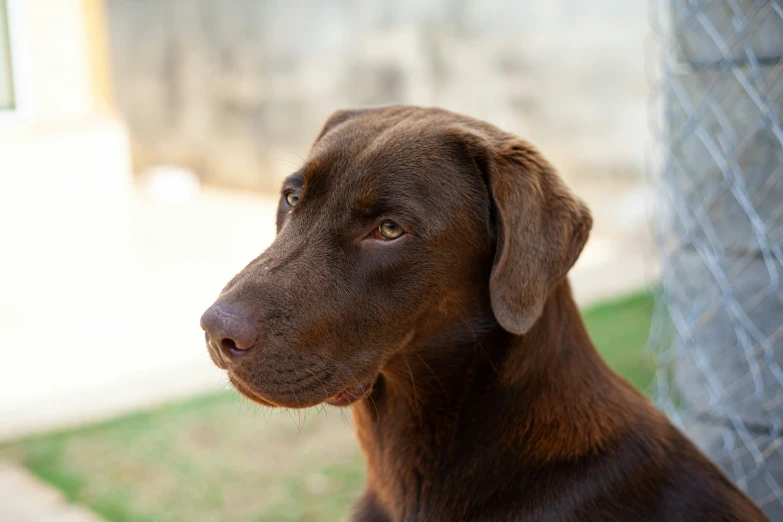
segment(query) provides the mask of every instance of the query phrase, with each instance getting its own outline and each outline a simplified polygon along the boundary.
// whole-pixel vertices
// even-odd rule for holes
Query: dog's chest
[[[442,427],[396,421],[392,427],[378,420],[371,422],[358,416],[356,424],[358,437],[368,466],[368,489],[377,499],[378,509],[388,515],[388,521],[422,521],[441,522],[459,520],[533,522],[556,520],[563,522],[586,522],[584,506],[596,500],[598,491],[584,484],[591,484],[587,471],[579,466],[567,466],[563,469],[539,468],[522,462],[518,450],[486,447],[471,439],[469,443],[454,436],[453,427],[445,423]],[[596,521],[603,520],[600,509],[593,509]],[[488,424],[485,429],[490,433],[493,428]],[[551,484],[560,484],[554,489]]]

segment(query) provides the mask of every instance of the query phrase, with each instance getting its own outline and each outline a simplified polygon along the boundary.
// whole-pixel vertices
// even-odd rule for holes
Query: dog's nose
[[[216,302],[201,316],[201,325],[207,334],[207,341],[220,352],[224,360],[230,361],[250,350],[256,343],[258,332],[254,325],[250,314],[246,309],[239,305],[220,302]]]

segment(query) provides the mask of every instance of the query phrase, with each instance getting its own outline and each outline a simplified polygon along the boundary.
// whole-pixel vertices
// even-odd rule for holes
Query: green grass
[[[282,412],[257,408],[230,391],[194,399],[88,427],[37,437],[0,447],[0,457],[21,462],[35,474],[63,491],[68,499],[87,505],[110,522],[209,522],[213,521],[298,522],[334,521],[344,519],[350,505],[360,491],[364,480],[363,464],[346,417],[338,410]],[[650,294],[641,293],[590,308],[584,314],[589,331],[608,363],[637,387],[645,390],[653,377],[652,358],[642,350],[647,339],[653,305]]]
[[[617,300],[597,305],[583,311],[583,316],[592,339],[606,361],[612,368],[640,390],[646,392],[651,384],[655,368],[655,364],[652,355],[643,349],[648,339],[654,303],[652,295],[646,292],[639,292]]]

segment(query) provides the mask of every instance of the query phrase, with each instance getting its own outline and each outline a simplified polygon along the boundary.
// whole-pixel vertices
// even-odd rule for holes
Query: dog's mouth
[[[325,400],[324,403],[335,406],[345,407],[369,395],[372,390],[372,382],[368,382],[344,390],[333,396]]]
[[[365,383],[347,388],[324,400],[322,402],[331,406],[344,407],[348,406],[366,397],[371,393],[374,380]],[[245,383],[230,372],[227,373],[230,382],[237,391],[243,396],[249,400],[263,406],[272,407],[280,407],[281,405],[274,403],[263,397],[250,386]]]

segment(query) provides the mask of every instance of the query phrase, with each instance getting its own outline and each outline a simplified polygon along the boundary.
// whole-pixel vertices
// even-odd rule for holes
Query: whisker
[[[327,398],[329,397],[329,394],[322,380],[313,372],[308,368],[304,368],[310,373],[321,385]]]
[[[429,370],[435,378],[442,390],[443,390],[447,400],[449,403],[451,402],[446,389],[442,382],[438,376],[431,367],[419,353],[418,350],[414,350],[413,352]]]
[[[367,395],[366,397],[368,400],[368,401],[372,403],[373,407],[375,410],[376,415],[376,419],[380,419],[380,416],[379,411],[377,407],[377,405],[371,395]]]
[[[403,353],[403,359],[405,362],[408,369],[411,380],[413,390],[414,400],[414,409],[416,412],[419,422],[419,426],[421,430],[422,427],[422,419],[421,414],[419,409],[417,389],[415,383],[414,377],[409,364],[406,356]]]
[[[295,156],[300,159],[302,163],[300,165],[298,168],[302,168],[301,167],[306,161],[304,157],[294,151],[287,149],[285,151]]]
[[[290,419],[294,422],[295,426],[297,426],[297,434],[298,432],[298,424],[291,411],[290,408],[285,408],[285,411],[288,415]]]
[[[465,324],[468,330],[471,334],[473,338],[474,342],[474,353],[477,345],[481,351],[496,374],[500,374],[497,369],[489,357],[475,333],[466,317],[463,316],[461,319]]]
[[[340,408],[339,411],[340,411],[343,422],[346,427],[350,428],[350,425],[345,416],[345,413],[343,408]]]
[[[275,164],[283,166],[293,170],[294,171],[299,170],[300,166],[298,166],[295,164],[288,162],[287,161],[278,159],[279,160],[274,160]]]

